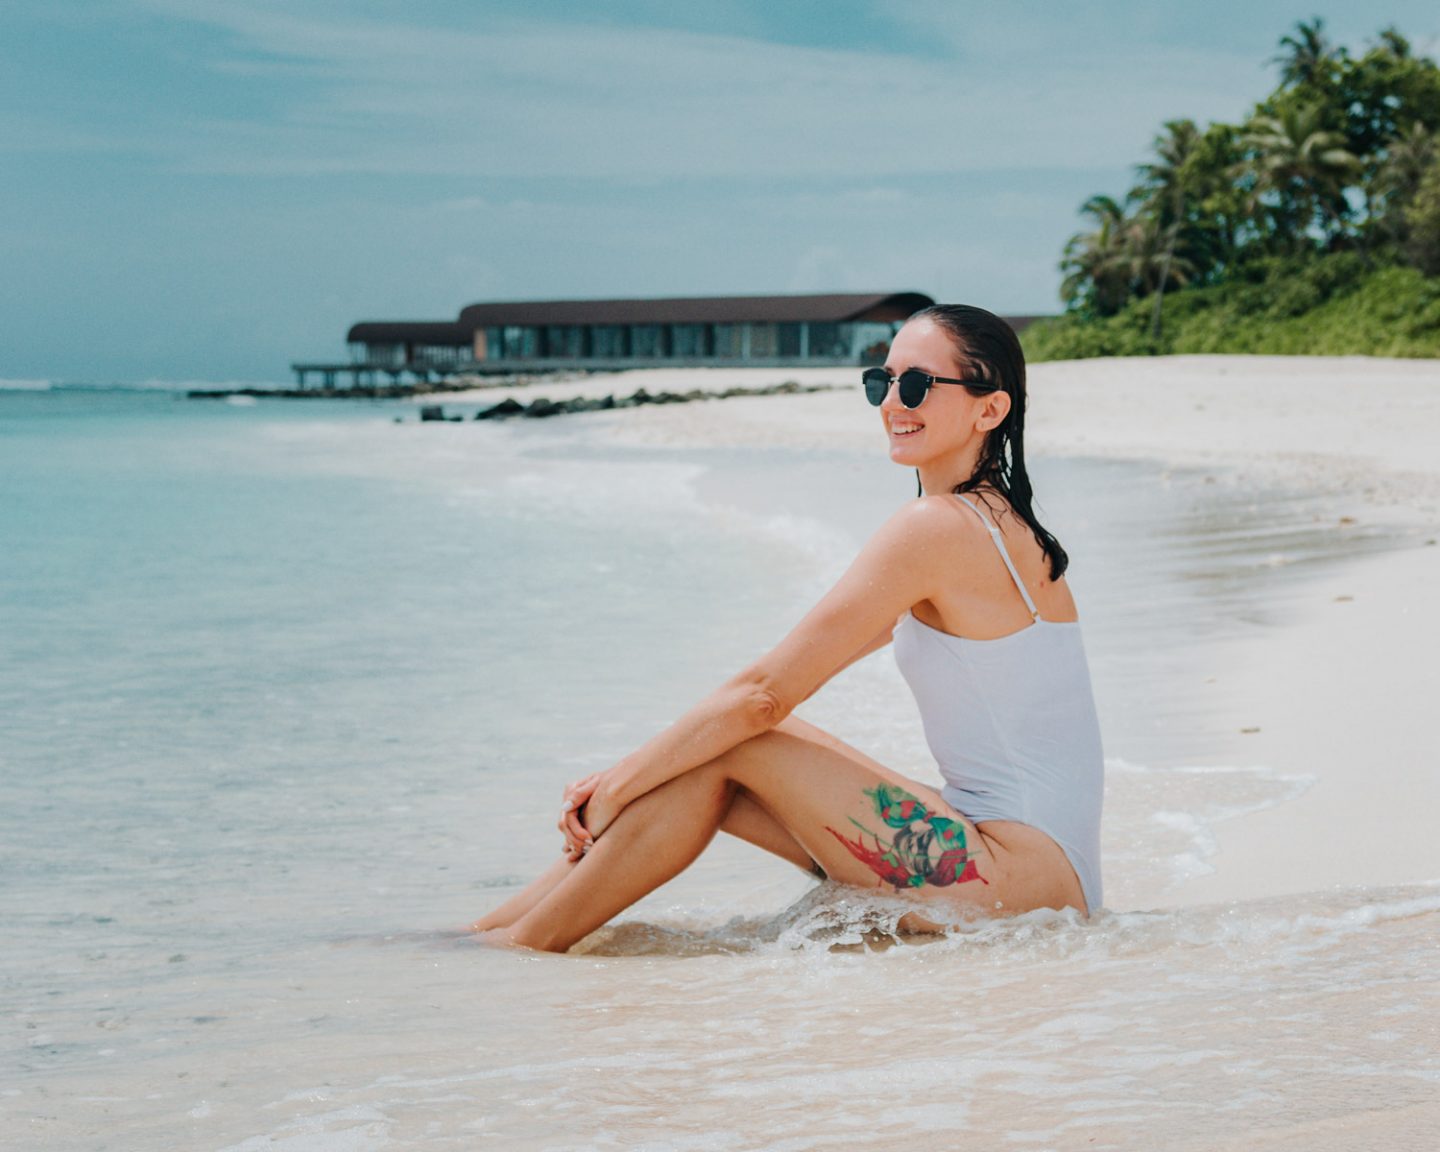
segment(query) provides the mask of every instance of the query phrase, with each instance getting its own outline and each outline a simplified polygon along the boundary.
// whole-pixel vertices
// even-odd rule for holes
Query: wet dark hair
[[[956,494],[971,491],[986,483],[1004,495],[1016,514],[1029,526],[1050,562],[1050,578],[1057,581],[1068,568],[1069,557],[1054,536],[1041,525],[1032,508],[1033,492],[1024,461],[1023,437],[1026,396],[1026,372],[1023,352],[1016,334],[1007,321],[981,308],[963,305],[933,305],[914,314],[907,322],[928,318],[950,336],[964,375],[973,375],[1000,386],[1011,398],[1010,410],[1002,423],[988,433],[973,475],[953,489]]]

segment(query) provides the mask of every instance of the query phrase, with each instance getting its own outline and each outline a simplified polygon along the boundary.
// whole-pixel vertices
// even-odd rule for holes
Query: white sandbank
[[[1332,525],[1386,526],[1385,547],[1321,565],[1304,579],[1246,593],[1276,622],[1224,647],[1211,677],[1227,690],[1208,694],[1199,681],[1176,680],[1167,688],[1195,700],[1217,764],[1260,765],[1281,775],[1314,777],[1299,798],[1221,823],[1209,867],[1164,896],[1168,903],[1223,901],[1357,884],[1386,884],[1439,880],[1440,744],[1429,710],[1440,697],[1440,545],[1440,361],[1316,357],[1184,356],[1043,363],[1031,366],[1026,450],[1033,457],[1049,454],[1138,460],[1223,473],[1229,485],[1256,488],[1255,523],[1264,527],[1266,494],[1275,486],[1324,493]],[[505,395],[563,397],[772,384],[784,379],[851,386],[842,391],[746,398],[561,417],[589,422],[619,443],[669,447],[767,445],[884,455],[878,418],[855,389],[855,370],[710,369],[645,371],[474,393],[469,402],[489,405]],[[1175,748],[1175,762],[1195,762],[1195,750]]]

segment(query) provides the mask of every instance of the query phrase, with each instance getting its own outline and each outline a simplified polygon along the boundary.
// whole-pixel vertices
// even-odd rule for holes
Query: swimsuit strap
[[[956,493],[959,499],[974,511],[988,530],[1013,580],[1034,620],[1040,620],[1041,616],[1025,584],[1013,563],[998,527],[989,520],[972,501],[962,494]]]

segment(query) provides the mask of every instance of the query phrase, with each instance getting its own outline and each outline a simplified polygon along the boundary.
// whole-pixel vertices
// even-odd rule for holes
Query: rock
[[[527,406],[510,396],[491,407],[476,412],[474,418],[479,421],[520,415],[541,418],[564,414],[635,407],[647,404],[670,404],[748,396],[755,396],[831,390],[832,384],[804,385],[791,379],[783,382],[759,387],[733,386],[720,391],[712,392],[697,388],[681,393],[666,390],[651,394],[643,386],[628,396],[617,398],[613,393],[599,398],[578,396],[559,401],[542,398],[535,399]],[[438,406],[428,406],[421,410],[423,420],[453,420],[457,417],[446,417]]]
[[[443,406],[435,405],[427,405],[420,408],[420,421],[425,422],[444,421],[446,418],[444,412]]]
[[[490,408],[478,411],[475,416],[475,420],[502,418],[518,414],[524,410],[524,406],[512,397],[508,397]]]

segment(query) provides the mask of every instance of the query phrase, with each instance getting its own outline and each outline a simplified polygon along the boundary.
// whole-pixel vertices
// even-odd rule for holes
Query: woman
[[[933,931],[964,913],[1100,907],[1099,828],[1103,780],[1101,744],[1075,606],[1065,579],[1066,553],[1034,516],[1023,454],[1025,367],[1020,345],[1008,323],[980,308],[936,305],[913,316],[895,337],[885,367],[865,371],[866,395],[880,410],[893,462],[916,469],[923,494],[894,513],[864,547],[848,571],[781,643],[618,764],[567,787],[560,819],[566,854],[530,886],[472,926],[490,942],[561,952],[687,866],[722,829],[831,881],[905,893],[918,905],[899,920],[902,931]],[[790,713],[837,672],[893,641],[897,663],[917,698],[929,744],[947,781],[941,791],[903,776]]]

